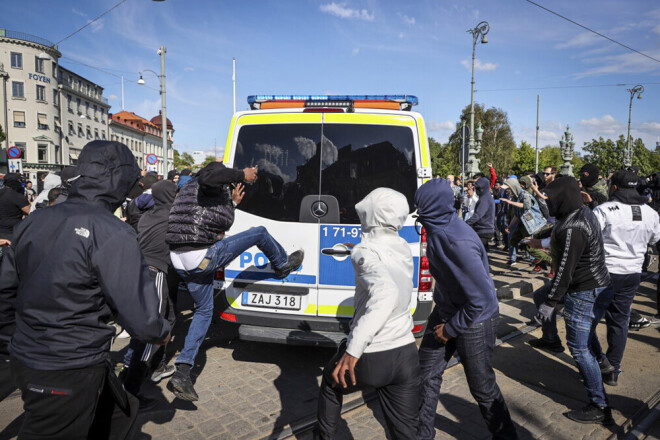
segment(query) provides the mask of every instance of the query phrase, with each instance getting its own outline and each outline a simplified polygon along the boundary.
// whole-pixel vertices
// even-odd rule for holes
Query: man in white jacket
[[[604,383],[611,386],[616,386],[627,339],[628,327],[633,299],[640,285],[643,261],[649,243],[656,243],[660,238],[660,223],[658,213],[645,203],[646,199],[637,192],[638,176],[631,171],[621,170],[612,177],[609,201],[597,206],[593,211],[602,228],[606,263],[612,282],[608,288],[615,290],[613,299],[605,314],[607,329],[607,352],[603,353],[595,332],[591,342],[591,348],[599,362]]]
[[[351,261],[356,274],[355,310],[347,341],[342,343],[337,353],[324,370],[320,393],[318,410],[319,434],[322,439],[333,439],[339,422],[343,395],[368,387],[376,388],[392,439],[414,439],[417,431],[420,384],[420,373],[416,346],[412,333],[413,323],[410,311],[416,304],[412,294],[413,262],[409,244],[398,235],[409,213],[409,207],[405,196],[391,189],[377,188],[355,206],[362,225],[361,242],[351,251]]]

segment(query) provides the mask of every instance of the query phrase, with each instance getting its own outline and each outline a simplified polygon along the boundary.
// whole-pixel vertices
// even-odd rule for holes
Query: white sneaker
[[[122,332],[116,337],[121,339],[125,338],[129,338],[130,336],[127,332],[126,330],[122,330]]]

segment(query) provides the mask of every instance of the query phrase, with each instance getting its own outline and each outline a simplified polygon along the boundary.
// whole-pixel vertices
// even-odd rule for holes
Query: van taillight
[[[422,226],[421,231],[421,240],[419,276],[418,285],[418,290],[421,292],[428,291],[432,291],[432,283],[433,279],[430,273],[429,267],[429,263],[428,259],[426,255],[427,243],[427,237],[425,229]]]
[[[215,280],[224,281],[225,279],[225,273],[224,268],[220,269],[217,269],[215,273]]]

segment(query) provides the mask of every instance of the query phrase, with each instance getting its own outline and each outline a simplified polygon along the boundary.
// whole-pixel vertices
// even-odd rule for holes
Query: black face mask
[[[21,182],[17,180],[8,180],[10,181],[5,181],[5,186],[19,193],[23,193],[23,188]]]
[[[565,217],[574,211],[582,207],[583,203],[580,189],[576,181],[572,178],[561,178],[554,181],[546,187],[545,192],[548,197],[547,202],[550,215],[560,219]]]

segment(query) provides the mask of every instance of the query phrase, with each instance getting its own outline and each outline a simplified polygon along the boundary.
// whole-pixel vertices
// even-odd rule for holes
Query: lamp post
[[[474,127],[474,86],[475,82],[474,78],[475,64],[475,57],[476,45],[479,40],[483,45],[488,42],[486,35],[489,31],[489,25],[487,21],[482,21],[473,29],[468,30],[467,32],[472,34],[473,39],[472,52],[472,68],[471,91],[470,118],[470,129],[469,148],[468,153],[469,155],[467,175],[470,179],[475,174],[479,172],[479,160],[475,157],[478,152],[475,148],[475,140],[474,136],[475,132]]]
[[[560,174],[568,176],[573,176],[573,167],[571,162],[573,158],[575,142],[574,142],[572,133],[571,133],[568,124],[563,137],[559,142],[560,144],[560,151],[562,159],[564,162],[560,168]]]
[[[5,150],[9,149],[9,138],[8,117],[8,113],[7,84],[9,77],[8,72],[4,71],[4,64],[0,62],[0,77],[3,81],[3,99],[4,121],[5,143]]]
[[[158,74],[152,70],[148,69],[140,72],[140,78],[137,83],[144,86],[145,82],[142,76],[142,72],[150,72],[157,76],[160,80],[161,110],[162,136],[162,143],[164,158],[164,175],[166,176],[169,170],[169,155],[167,139],[168,134],[167,131],[166,97],[166,87],[165,64],[165,59],[166,47],[162,45],[157,52],[160,56],[161,66],[161,75]]]
[[[644,87],[641,85],[637,85],[631,89],[626,89],[630,94],[629,110],[629,114],[627,132],[627,142],[625,150],[624,148],[623,160],[623,164],[625,168],[631,167],[632,165],[633,149],[630,136],[631,116],[632,105],[633,99],[636,95],[638,99],[642,99],[642,94],[644,91]]]

